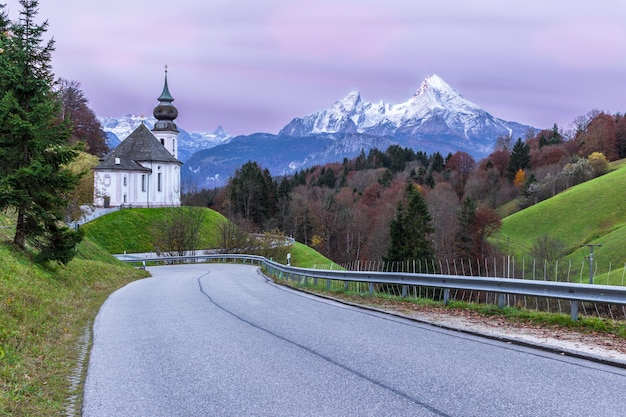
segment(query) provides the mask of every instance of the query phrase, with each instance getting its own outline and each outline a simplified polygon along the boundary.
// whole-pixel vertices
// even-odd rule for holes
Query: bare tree
[[[218,225],[219,239],[219,253],[247,253],[251,252],[253,245],[252,236],[242,228],[238,226],[233,222],[225,220]]]
[[[155,240],[155,244],[157,252],[162,252],[171,255],[184,255],[188,252],[194,253],[198,248],[201,227],[205,219],[206,215],[205,209],[198,207],[182,206],[168,209],[162,221],[158,222],[153,229]]]
[[[542,261],[553,262],[563,257],[565,253],[566,247],[564,243],[558,239],[548,235],[544,235],[537,238],[530,251],[531,256]]]

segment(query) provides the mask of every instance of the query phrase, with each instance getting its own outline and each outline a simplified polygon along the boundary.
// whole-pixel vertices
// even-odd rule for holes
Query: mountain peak
[[[336,107],[348,111],[354,111],[359,105],[362,102],[359,91],[355,90],[350,92],[346,97],[336,102],[334,107]]]
[[[435,74],[426,77],[414,95],[415,96],[420,96],[432,91],[436,91],[440,93],[444,93],[447,95],[456,95],[460,96],[460,94],[455,90],[439,76]]]

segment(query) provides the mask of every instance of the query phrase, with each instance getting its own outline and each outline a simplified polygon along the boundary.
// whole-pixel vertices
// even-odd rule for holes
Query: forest
[[[187,190],[183,197],[184,204],[206,206],[220,212],[244,229],[251,232],[274,231],[290,236],[314,248],[335,262],[423,259],[480,259],[497,255],[487,239],[498,231],[503,217],[548,198],[572,186],[606,173],[609,162],[626,157],[626,115],[592,111],[574,120],[569,130],[560,129],[556,124],[550,129],[528,132],[524,138],[499,137],[490,156],[478,161],[464,151],[444,156],[438,153],[430,154],[394,145],[385,150],[373,149],[353,159],[302,170],[291,176],[273,178],[267,169],[251,160],[238,169],[225,187],[211,190]]]

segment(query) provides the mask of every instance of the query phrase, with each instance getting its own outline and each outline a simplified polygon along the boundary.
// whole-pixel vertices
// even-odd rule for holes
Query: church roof
[[[106,156],[100,160],[100,164],[94,169],[107,170],[123,170],[150,171],[150,169],[142,166],[139,162],[158,162],[183,164],[179,160],[170,154],[167,150],[148,128],[143,123],[137,128],[131,134]]]

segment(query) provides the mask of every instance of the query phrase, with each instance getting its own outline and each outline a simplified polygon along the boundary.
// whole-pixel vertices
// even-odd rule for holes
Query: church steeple
[[[159,98],[159,104],[154,108],[153,115],[157,120],[152,130],[154,135],[168,151],[173,157],[178,157],[178,150],[177,137],[179,132],[174,121],[178,115],[178,110],[174,107],[172,103],[174,99],[169,91],[167,76],[167,64],[165,67],[165,77],[163,90]]]
[[[152,131],[165,131],[178,133],[178,129],[174,121],[178,115],[178,111],[172,103],[174,99],[169,91],[167,77],[167,64],[165,67],[165,77],[163,90],[159,98],[158,97],[159,103],[154,109],[153,114],[157,121]]]
[[[167,64],[165,67],[165,78],[163,91],[158,99],[161,103],[170,103],[174,101],[174,99],[171,95],[169,91],[167,80]]]

